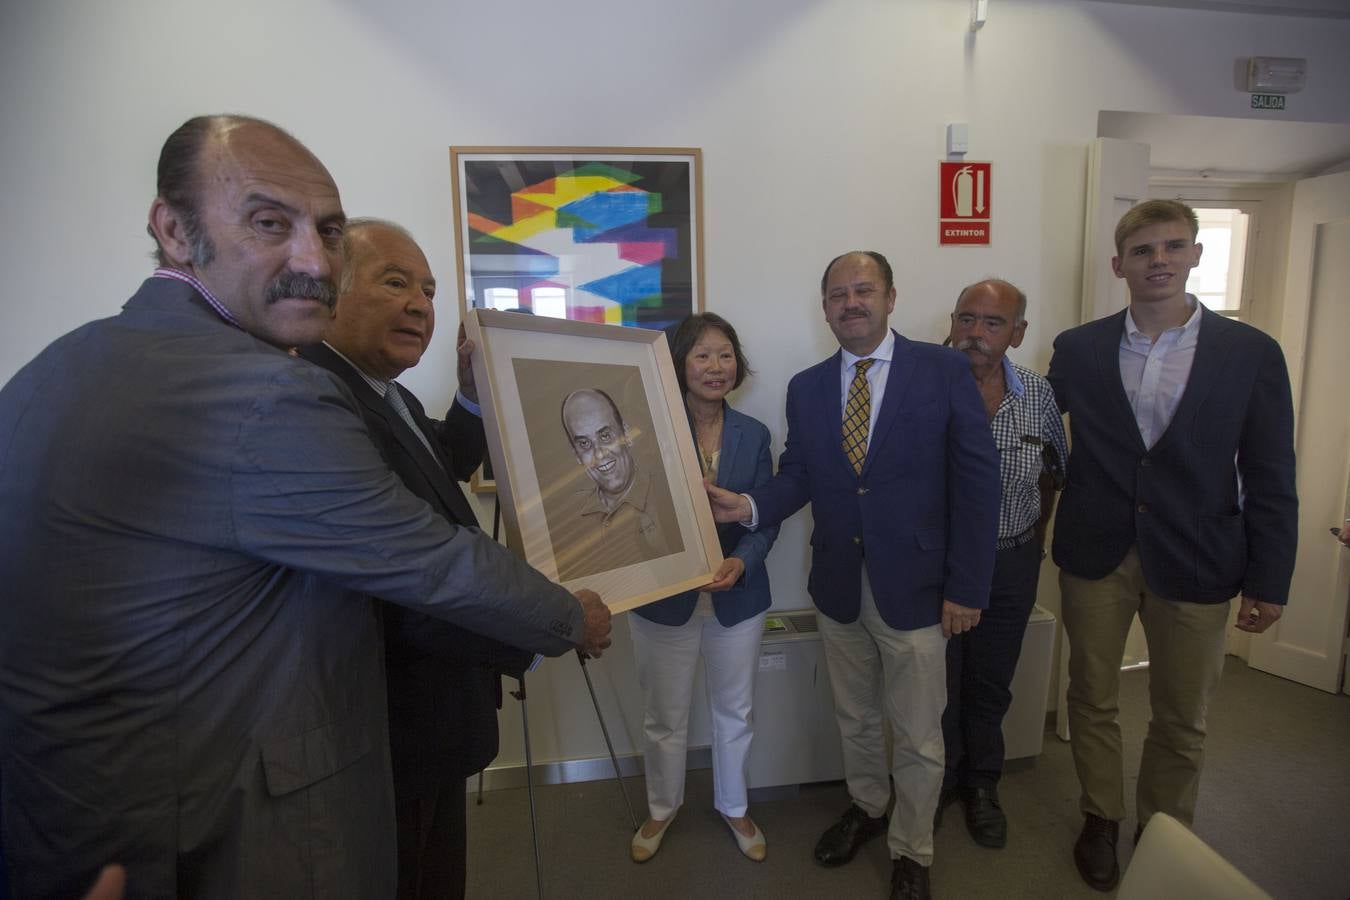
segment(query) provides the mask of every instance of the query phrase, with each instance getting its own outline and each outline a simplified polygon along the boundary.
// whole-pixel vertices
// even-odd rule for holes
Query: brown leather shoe
[[[928,867],[923,866],[916,861],[907,857],[901,857],[893,861],[892,883],[890,900],[930,900],[931,896]]]
[[[1085,822],[1073,850],[1075,864],[1081,876],[1090,887],[1105,892],[1114,889],[1119,881],[1120,873],[1116,852],[1120,823],[1085,813]]]
[[[858,806],[851,804],[840,820],[824,832],[815,847],[814,858],[822,866],[833,867],[845,864],[853,859],[862,844],[884,832],[888,824],[888,816],[870,817]]]

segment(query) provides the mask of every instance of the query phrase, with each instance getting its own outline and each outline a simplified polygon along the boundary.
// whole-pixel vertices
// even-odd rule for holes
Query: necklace
[[[698,447],[703,475],[711,472],[715,455],[720,446],[721,429],[724,416],[720,408],[713,422],[707,423],[700,422],[695,416],[695,436]],[[707,447],[710,443],[713,448],[710,452]]]

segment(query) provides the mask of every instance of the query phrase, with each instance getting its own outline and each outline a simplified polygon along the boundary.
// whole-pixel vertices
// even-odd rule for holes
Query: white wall
[[[290,129],[328,163],[350,213],[388,216],[413,229],[441,280],[439,340],[406,381],[434,408],[453,394],[453,331],[456,320],[447,147],[453,144],[699,146],[704,150],[708,304],[738,325],[758,373],[735,402],[769,425],[781,450],[783,388],[790,374],[832,352],[815,289],[823,263],[843,249],[872,246],[894,262],[901,297],[893,323],[912,337],[938,339],[959,286],[991,272],[1013,279],[1032,297],[1031,326],[1018,360],[1043,369],[1055,334],[1075,322],[1080,281],[1084,154],[1102,109],[1219,116],[1281,116],[1252,111],[1234,83],[1237,61],[1252,55],[1308,57],[1309,87],[1291,98],[1287,118],[1350,122],[1350,22],[1052,0],[996,0],[984,31],[967,33],[967,0],[698,0],[659,4],[595,0],[452,3],[424,0],[195,3],[152,0],[105,3],[48,0],[0,6],[0,193],[4,206],[0,253],[8,291],[0,306],[0,380],[6,380],[49,340],[90,318],[113,314],[150,268],[144,225],[159,144],[181,120],[200,112],[241,111],[269,118]],[[971,158],[994,160],[992,248],[936,248],[936,162],[949,121],[970,122]],[[602,754],[580,681],[567,674],[534,688],[534,709],[552,703],[569,726],[535,730],[540,758]],[[785,527],[769,563],[779,608],[806,606],[803,549],[809,525],[805,513]],[[616,657],[600,686],[632,709],[631,667]],[[1057,612],[1053,577],[1045,578],[1045,604]]]

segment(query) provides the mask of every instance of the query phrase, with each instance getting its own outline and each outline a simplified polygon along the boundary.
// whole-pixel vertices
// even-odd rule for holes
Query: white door
[[[1129,303],[1123,280],[1114,275],[1110,262],[1115,253],[1114,229],[1121,216],[1133,206],[1148,197],[1150,166],[1150,147],[1145,144],[1109,138],[1098,138],[1089,146],[1087,203],[1085,229],[1082,307],[1082,321],[1087,322],[1118,311]]]
[[[1123,280],[1116,278],[1111,267],[1111,259],[1115,254],[1114,229],[1121,216],[1133,206],[1149,196],[1150,148],[1145,144],[1110,138],[1097,138],[1089,145],[1082,292],[1082,321],[1087,322],[1118,311],[1129,303]],[[1060,655],[1056,731],[1062,739],[1068,739],[1067,703],[1068,669],[1068,643],[1060,625]],[[1147,652],[1142,629],[1136,617],[1127,642],[1122,667],[1129,668],[1146,664]]]
[[[1350,171],[1299,181],[1294,188],[1281,342],[1289,362],[1296,418],[1297,486],[1300,504],[1298,553],[1289,604],[1279,622],[1266,634],[1253,637],[1249,662],[1253,667],[1329,692],[1341,690],[1347,615],[1350,604],[1350,556],[1328,532],[1347,516],[1347,488],[1350,480],[1350,405],[1347,401],[1347,338],[1350,332],[1350,190]]]

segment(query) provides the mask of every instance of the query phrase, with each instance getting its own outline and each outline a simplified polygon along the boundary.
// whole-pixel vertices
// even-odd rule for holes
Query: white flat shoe
[[[641,827],[634,835],[630,844],[630,854],[633,861],[639,863],[645,862],[651,859],[659,849],[664,836],[676,816],[673,812],[670,817],[664,821],[662,828],[652,837],[643,836]]]
[[[727,817],[723,816],[735,839],[740,852],[750,860],[760,862],[766,858],[767,852],[766,840],[763,833],[751,819],[753,833],[749,836],[742,834],[731,822]]]

